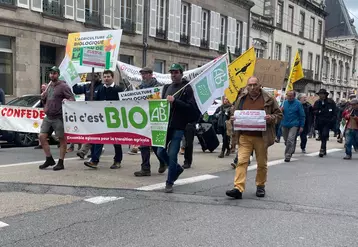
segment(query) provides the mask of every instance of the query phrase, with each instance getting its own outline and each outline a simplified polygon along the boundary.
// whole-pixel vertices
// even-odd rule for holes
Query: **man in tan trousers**
[[[267,113],[265,117],[266,123],[266,131],[238,131],[237,135],[239,148],[238,151],[238,162],[235,175],[234,188],[226,192],[227,196],[237,199],[242,199],[242,194],[245,189],[245,185],[249,160],[251,153],[255,151],[257,163],[257,167],[256,184],[257,188],[256,193],[257,197],[265,197],[265,186],[267,175],[268,147],[274,144],[275,140],[275,124],[282,119],[282,113],[274,97],[269,94],[262,89],[257,77],[250,77],[247,83],[247,87],[238,97],[235,107],[236,110],[263,110]]]

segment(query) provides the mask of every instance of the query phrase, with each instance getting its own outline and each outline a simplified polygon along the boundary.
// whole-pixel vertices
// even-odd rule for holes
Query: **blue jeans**
[[[99,162],[100,157],[102,153],[103,145],[104,144],[93,144],[91,148],[91,161],[94,162]],[[114,160],[116,162],[121,162],[123,157],[122,148],[123,147],[119,144],[114,144],[115,153]]]
[[[346,155],[351,156],[352,156],[352,146],[356,146],[358,142],[358,130],[347,129],[346,134],[346,142],[345,147],[346,151]]]
[[[160,158],[161,159],[167,164],[168,168],[168,175],[166,183],[170,185],[173,185],[175,181],[178,177],[178,173],[183,169],[178,163],[178,155],[181,145],[181,141],[184,135],[184,131],[182,130],[175,130],[171,138],[170,143],[167,148],[168,149],[162,148],[158,148],[157,153]]]

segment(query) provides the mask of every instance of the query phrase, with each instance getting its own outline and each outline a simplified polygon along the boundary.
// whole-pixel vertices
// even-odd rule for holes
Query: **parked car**
[[[13,143],[17,146],[26,147],[38,145],[38,134],[34,133],[30,133],[20,132],[13,131],[1,130],[1,135],[0,139],[9,143]],[[35,94],[33,95],[25,95],[14,99],[8,102],[6,105],[23,107],[38,108],[42,108],[41,105],[41,95],[39,94]]]

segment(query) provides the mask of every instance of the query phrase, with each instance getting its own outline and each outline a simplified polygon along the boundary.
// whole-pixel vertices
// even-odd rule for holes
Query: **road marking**
[[[329,149],[328,151],[327,149],[327,154],[330,153],[337,152],[342,150],[344,149]],[[318,156],[319,154],[319,152],[315,152],[313,153],[305,154],[305,156],[314,157],[314,156]]]
[[[288,163],[283,160],[284,159],[281,159],[277,160],[269,161],[267,164],[267,166],[273,166],[286,163]],[[253,165],[251,165],[248,167],[248,171],[255,170],[257,169],[257,164]],[[293,158],[291,158],[291,163],[292,161],[296,161],[299,159]]]
[[[199,182],[216,178],[218,178],[218,176],[217,176],[206,174],[207,175],[202,175],[188,178],[176,180],[175,185],[183,185],[192,183]],[[159,184],[155,184],[147,186],[136,188],[136,190],[146,191],[150,191],[164,189],[166,184],[167,183],[157,183]]]
[[[112,201],[121,200],[119,199],[124,199],[124,197],[110,197],[96,196],[98,197],[94,197],[86,199],[85,200],[85,201],[96,204],[100,204],[107,203]]]
[[[26,162],[10,164],[0,165],[0,168],[15,167],[20,166],[33,165],[37,164],[41,164],[45,161],[43,160],[38,161]],[[82,160],[86,161],[88,159],[81,159],[78,157],[75,157],[71,158],[65,158],[65,161],[75,160],[84,161]],[[113,157],[109,155],[105,155],[107,156],[100,156],[103,157]],[[58,159],[56,159],[55,161],[57,164],[58,160]]]
[[[10,225],[7,224],[7,223],[0,221],[0,228],[2,228]]]

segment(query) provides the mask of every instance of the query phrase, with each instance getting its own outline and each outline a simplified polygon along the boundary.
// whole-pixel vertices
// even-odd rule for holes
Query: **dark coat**
[[[324,126],[328,126],[331,129],[335,128],[337,117],[337,110],[336,103],[331,99],[325,99],[323,103],[321,100],[317,100],[314,105],[313,107],[313,111],[316,118],[315,121],[315,127],[316,129],[320,129],[324,127]]]

